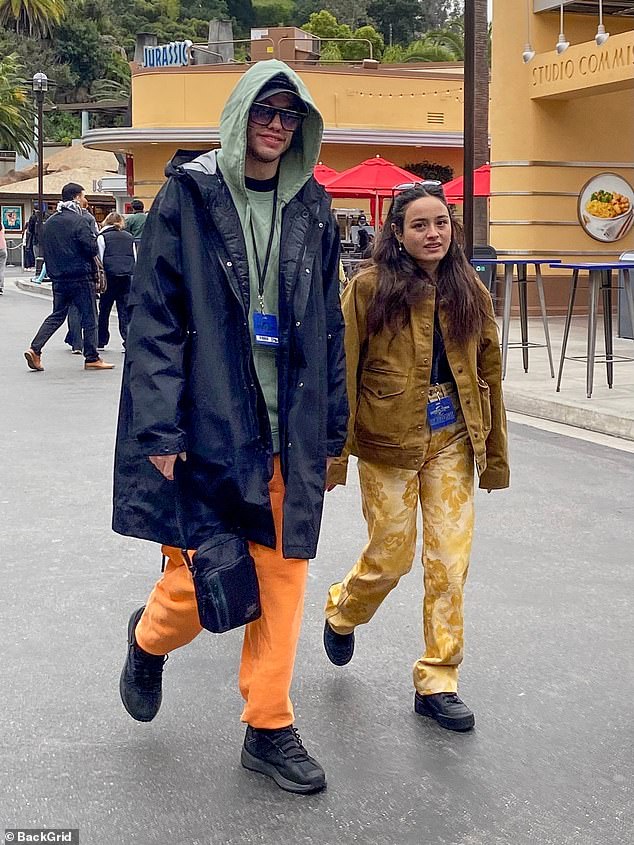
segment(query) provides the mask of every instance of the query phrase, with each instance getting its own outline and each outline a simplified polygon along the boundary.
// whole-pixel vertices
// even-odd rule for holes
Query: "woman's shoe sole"
[[[326,781],[324,780],[323,784],[317,786],[313,785],[301,785],[287,779],[279,773],[275,766],[252,755],[243,746],[241,754],[241,763],[243,767],[251,771],[266,775],[273,779],[280,788],[286,791],[298,794],[307,794],[319,792],[326,787]]]

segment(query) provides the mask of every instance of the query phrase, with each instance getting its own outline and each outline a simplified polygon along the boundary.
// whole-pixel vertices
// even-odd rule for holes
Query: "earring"
[[[398,246],[399,252],[402,252],[403,250],[403,245],[401,241],[398,241]]]

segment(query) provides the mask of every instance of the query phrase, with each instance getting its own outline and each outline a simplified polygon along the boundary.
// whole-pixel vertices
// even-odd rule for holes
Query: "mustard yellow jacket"
[[[347,287],[342,298],[342,308],[346,324],[345,339],[348,396],[350,409],[347,444],[342,457],[333,462],[328,477],[329,484],[346,484],[348,454],[392,466],[420,470],[424,458],[426,423],[426,407],[431,370],[436,288],[428,285],[422,301],[412,308],[410,324],[394,336],[389,329],[368,337],[367,313],[377,280],[377,269],[372,267],[357,276]],[[438,304],[439,323],[445,341],[447,358],[456,383],[460,404],[473,448],[480,488],[501,489],[509,486],[506,416],[501,388],[501,360],[497,325],[491,303],[481,335],[471,339],[464,348],[451,340],[448,330],[449,318],[442,298]],[[480,281],[474,273],[474,284],[482,285]]]

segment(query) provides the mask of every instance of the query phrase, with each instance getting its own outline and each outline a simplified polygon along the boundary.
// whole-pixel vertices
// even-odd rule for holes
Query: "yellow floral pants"
[[[339,634],[351,633],[356,626],[369,621],[388,594],[411,569],[415,552],[418,501],[420,497],[423,519],[423,557],[425,593],[423,607],[424,654],[415,662],[413,670],[414,686],[421,695],[457,691],[458,665],[463,659],[463,590],[468,571],[474,521],[473,504],[473,453],[456,395],[450,393],[458,410],[456,423],[434,431],[429,428],[423,465],[419,471],[392,467],[359,459],[358,464],[364,516],[368,525],[369,541],[357,562],[341,583],[335,583],[330,588],[325,611],[330,626]]]

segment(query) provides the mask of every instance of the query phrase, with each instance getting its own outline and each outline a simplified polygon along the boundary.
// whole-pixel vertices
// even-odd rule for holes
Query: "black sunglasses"
[[[282,128],[286,131],[295,131],[300,127],[305,116],[297,111],[289,110],[255,102],[252,105],[249,112],[249,120],[255,124],[262,126],[269,126],[278,114]]]

